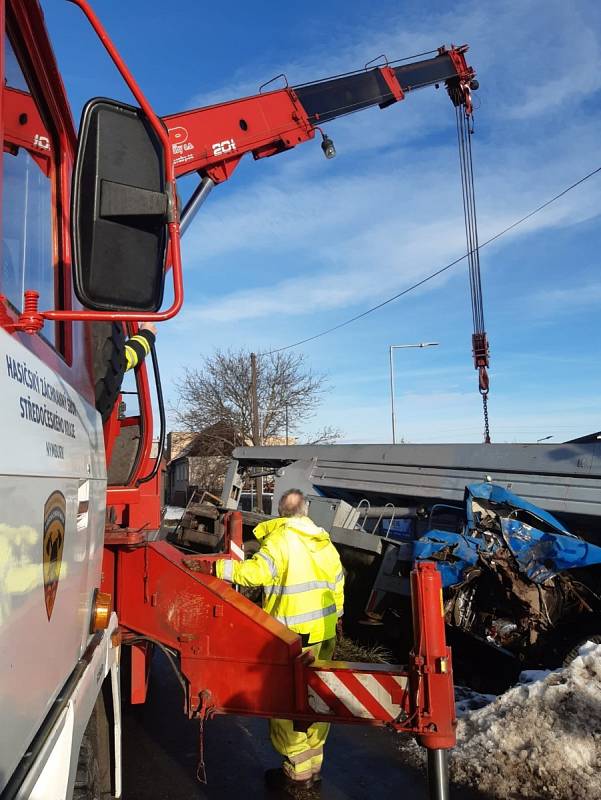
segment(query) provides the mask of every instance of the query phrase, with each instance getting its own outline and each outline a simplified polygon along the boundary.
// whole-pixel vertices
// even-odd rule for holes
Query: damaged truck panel
[[[497,554],[500,548],[507,548],[515,558],[519,571],[534,583],[542,584],[563,571],[601,564],[601,547],[591,544],[572,534],[550,514],[527,502],[501,487],[486,483],[467,487],[465,501],[465,532],[459,533],[431,529],[414,543],[414,556],[416,560],[430,559],[439,561],[445,587],[455,585],[465,579],[466,571],[477,563],[478,558]],[[532,521],[539,520],[541,527],[535,527],[524,519],[525,515]]]

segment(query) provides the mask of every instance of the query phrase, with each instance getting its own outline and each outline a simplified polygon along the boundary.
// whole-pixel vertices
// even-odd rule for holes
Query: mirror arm
[[[158,361],[155,345],[151,344],[151,355],[159,415],[159,439],[156,458],[150,472],[136,481],[136,487],[153,479],[158,472],[162,460],[165,445],[166,423],[166,418],[163,394]],[[147,396],[145,401],[149,403]],[[146,417],[151,418],[151,415]]]
[[[183,283],[180,241],[180,230],[175,183],[176,179],[168,133],[162,122],[153,110],[109,36],[102,24],[86,0],[68,0],[80,8],[87,18],[161,142],[165,157],[167,206],[169,245],[173,278],[173,302],[169,309],[158,312],[121,312],[78,310],[61,310],[37,311],[37,304],[37,293],[28,291],[29,299],[28,306],[15,324],[19,325],[19,329],[34,332],[42,327],[44,319],[59,321],[148,321],[161,322],[172,318],[179,312],[183,303]]]

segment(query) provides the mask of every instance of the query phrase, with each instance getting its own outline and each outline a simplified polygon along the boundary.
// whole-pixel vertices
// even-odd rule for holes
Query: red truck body
[[[127,417],[118,395],[103,424],[95,408],[100,355],[114,332],[135,333],[139,320],[167,320],[176,314],[184,300],[179,230],[212,186],[229,179],[244,154],[259,159],[283,152],[321,133],[324,152],[330,158],[334,146],[320,126],[338,116],[372,105],[387,107],[421,86],[445,83],[454,104],[471,113],[470,89],[475,75],[465,60],[465,48],[440,48],[432,57],[412,64],[387,63],[328,80],[260,93],[255,96],[158,119],[86,0],[76,0],[136,97],[139,109],[118,108],[142,121],[163,157],[164,193],[145,192],[156,203],[165,199],[164,230],[168,246],[162,267],[171,271],[175,295],[170,309],[83,308],[74,262],[72,176],[81,145],[37,0],[0,1],[0,19],[5,25],[1,65],[5,77],[0,113],[4,145],[0,335],[7,366],[4,384],[6,454],[0,479],[8,510],[0,528],[0,576],[0,634],[6,655],[0,662],[0,676],[9,675],[16,692],[15,669],[39,656],[53,665],[39,680],[11,736],[0,741],[0,787],[8,797],[70,797],[76,778],[78,755],[90,719],[103,713],[102,698],[111,697],[115,756],[109,772],[111,794],[120,796],[120,699],[119,666],[123,646],[131,647],[132,701],[144,702],[151,651],[156,645],[169,651],[185,689],[185,712],[198,718],[219,712],[389,726],[414,733],[425,746],[436,752],[454,744],[454,712],[451,657],[445,642],[437,571],[423,564],[414,576],[415,647],[408,667],[313,662],[302,655],[300,639],[220,580],[198,572],[196,562],[157,535],[162,520],[162,439],[153,453],[152,372],[146,362],[135,370],[138,409]],[[175,207],[175,178],[190,172],[199,173],[199,188],[183,211]],[[237,542],[240,520],[234,513],[227,518],[229,541]],[[3,718],[18,717],[17,705],[4,698]],[[236,557],[229,549],[214,558]]]

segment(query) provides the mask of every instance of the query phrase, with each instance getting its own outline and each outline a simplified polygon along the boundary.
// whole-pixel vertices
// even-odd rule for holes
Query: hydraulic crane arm
[[[471,89],[477,88],[474,70],[467,65],[465,58],[467,46],[447,48],[440,47],[436,56],[395,66],[387,62],[383,65],[293,87],[288,86],[241,99],[164,117],[163,121],[168,129],[177,177],[196,171],[204,178],[218,184],[228,179],[244,154],[250,153],[257,159],[277,154],[313,138],[317,129],[324,138],[322,146],[328,158],[334,153],[331,142],[320,129],[320,125],[339,117],[373,106],[384,108],[404,98],[407,92],[427,86],[445,84],[454,105],[465,107],[467,113],[471,112]]]
[[[468,46],[447,48],[441,47],[435,57],[397,66],[384,65],[328,80],[313,82],[295,87],[296,94],[314,125],[375,105],[384,108],[403,98],[405,93],[416,89],[445,82],[455,90],[460,82],[468,84],[476,77],[473,69],[467,66],[464,55]],[[469,98],[469,91],[463,97]]]

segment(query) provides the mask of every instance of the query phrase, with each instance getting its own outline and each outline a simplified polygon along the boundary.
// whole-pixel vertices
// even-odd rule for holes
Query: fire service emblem
[[[47,500],[44,507],[43,565],[43,571],[45,602],[48,620],[50,620],[54,606],[60,575],[64,543],[65,529],[65,519],[66,503],[64,495],[59,491],[54,491]]]

